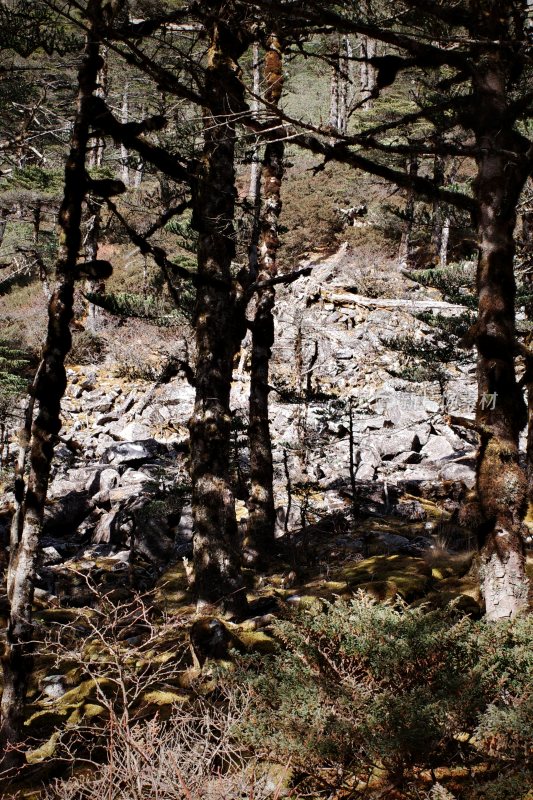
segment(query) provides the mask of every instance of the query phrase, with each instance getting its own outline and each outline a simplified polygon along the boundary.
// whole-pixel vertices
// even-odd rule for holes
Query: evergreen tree
[[[354,4],[342,2],[326,6],[313,0],[304,6],[280,1],[267,4],[289,25],[321,28],[327,26],[339,33],[365,35],[388,46],[390,51],[369,61],[377,69],[376,98],[387,91],[406,69],[423,79],[427,70],[435,72],[437,92],[431,102],[380,125],[369,126],[330,145],[316,124],[307,125],[308,132],[293,136],[293,142],[328,160],[337,160],[386,179],[430,199],[436,198],[472,214],[479,242],[479,257],[476,282],[478,317],[464,341],[478,350],[478,397],[475,427],[480,439],[477,467],[477,491],[483,524],[479,527],[482,585],[489,620],[514,616],[527,605],[528,583],[525,571],[523,519],[527,508],[527,480],[519,460],[518,437],[527,420],[527,409],[516,376],[515,358],[525,351],[517,343],[515,328],[514,232],[517,205],[533,166],[532,148],[525,124],[532,114],[530,47],[526,5],[520,0],[462,0],[458,2],[418,0],[393,5],[400,13],[366,18]],[[401,155],[412,159],[436,155],[467,159],[476,166],[472,194],[450,191],[427,176],[399,171],[386,160]],[[416,130],[420,119],[432,121],[438,116],[439,123],[434,140]],[[403,140],[396,135],[406,129],[411,133]],[[249,2],[252,7],[263,7],[263,3]],[[448,123],[443,131],[443,112]]]

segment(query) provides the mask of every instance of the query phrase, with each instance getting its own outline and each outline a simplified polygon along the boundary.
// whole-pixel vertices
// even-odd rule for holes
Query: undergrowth
[[[377,604],[363,595],[350,602],[324,602],[322,612],[303,611],[275,624],[275,633],[280,645],[277,653],[267,658],[247,657],[231,680],[232,691],[252,692],[253,703],[246,721],[240,725],[239,736],[265,759],[292,764],[294,779],[304,797],[426,797],[438,774],[453,798],[503,800],[524,800],[531,783],[531,758],[533,747],[533,694],[531,689],[533,624],[531,617],[492,626],[460,615],[452,607],[443,610],[411,609],[402,604]]]
[[[60,623],[53,649],[59,661],[71,665],[82,684],[58,700],[45,703],[42,710],[57,708],[68,699],[75,711],[37,753],[62,766],[64,778],[48,784],[43,796],[49,800],[149,800],[235,800],[320,799],[356,800],[531,800],[533,736],[532,649],[533,617],[493,625],[464,616],[452,605],[444,609],[412,608],[401,602],[378,604],[362,592],[350,601],[323,602],[287,614],[272,624],[273,653],[233,654],[234,663],[207,661],[202,671],[188,665],[186,628],[180,623],[158,620],[143,602],[105,607],[86,619],[87,635],[83,651],[76,657],[76,634]],[[181,656],[166,659],[176,647]]]

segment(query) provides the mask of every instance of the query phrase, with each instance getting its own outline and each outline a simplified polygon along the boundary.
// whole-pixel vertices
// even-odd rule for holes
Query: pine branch
[[[316,137],[305,134],[293,136],[292,141],[305,149],[324,157],[324,166],[327,162],[334,161],[344,163],[356,168],[385,179],[403,188],[412,188],[419,195],[433,199],[438,199],[456,207],[475,213],[477,209],[474,199],[464,194],[443,189],[428,179],[420,176],[411,176],[406,173],[386,166],[350,150],[343,143],[331,145],[321,141]]]
[[[307,267],[288,273],[283,274],[269,279],[252,283],[247,289],[246,295],[248,299],[256,292],[269,287],[281,284],[288,285],[296,281],[301,277],[306,277],[310,275],[312,270],[312,266],[307,266]]]
[[[308,28],[311,24],[320,26],[329,25],[334,31],[349,34],[357,34],[395,46],[415,57],[417,66],[439,66],[446,65],[471,72],[471,64],[468,54],[458,49],[446,49],[423,41],[417,37],[385,28],[379,25],[349,18],[328,8],[324,3],[313,0],[306,1],[305,16],[299,16],[297,8],[293,9],[285,3],[278,0],[262,0],[258,3],[254,0],[244,0],[247,4],[267,8],[279,18],[288,23],[295,18],[299,21],[306,21]]]
[[[143,255],[150,255],[161,269],[163,273],[170,295],[178,308],[181,299],[178,292],[172,282],[171,275],[173,273],[181,278],[194,282],[196,276],[185,268],[170,261],[167,256],[165,251],[160,247],[150,244],[145,237],[132,228],[111,200],[107,199],[106,203],[109,209],[116,217],[120,222],[131,240],[139,249]]]
[[[115,117],[102,99],[94,97],[92,105],[92,123],[95,130],[94,135],[104,134],[110,136],[117,142],[121,143],[128,149],[136,151],[143,160],[155,166],[168,176],[176,180],[190,185],[195,179],[194,173],[186,166],[178,154],[171,154],[166,150],[143,139],[139,138],[140,133],[151,130],[156,130],[163,126],[163,118],[159,116],[150,118],[138,123],[121,123]]]

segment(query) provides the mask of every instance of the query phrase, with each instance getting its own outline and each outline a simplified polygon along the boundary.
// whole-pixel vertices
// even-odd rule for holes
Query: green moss
[[[414,607],[421,606],[425,606],[430,610],[445,609],[448,605],[452,604],[455,609],[463,614],[471,616],[474,620],[480,618],[481,614],[481,608],[479,603],[472,597],[468,595],[459,593],[442,591],[435,591],[429,593],[419,601],[413,604]]]
[[[161,706],[177,704],[183,704],[189,700],[189,696],[183,693],[167,690],[153,690],[142,693],[141,698],[142,702],[149,705]]]
[[[107,710],[104,707],[94,703],[86,703],[83,707],[83,719],[92,719],[98,716],[102,716],[107,714]]]
[[[352,587],[368,582],[391,579],[395,576],[418,575],[427,578],[431,578],[431,569],[423,559],[415,557],[398,555],[380,555],[346,565],[335,571],[335,579],[345,581]]]
[[[82,682],[77,686],[71,689],[61,696],[58,700],[54,702],[54,707],[59,708],[63,708],[82,703],[90,698],[95,698],[100,691],[104,691],[115,684],[110,678],[103,677],[91,678]]]
[[[60,625],[67,625],[82,624],[89,620],[97,618],[97,612],[89,608],[49,608],[38,611],[35,615],[35,619],[47,623],[54,623]]]
[[[44,744],[32,751],[26,752],[26,759],[29,764],[35,764],[40,763],[52,757],[55,753],[60,735],[60,733],[56,731],[51,736]]]
[[[242,630],[237,633],[238,638],[242,643],[246,649],[252,652],[263,653],[272,653],[277,650],[277,646],[273,638],[263,631],[258,631]]]
[[[476,602],[480,602],[480,591],[479,582],[475,576],[467,575],[460,578],[453,576],[440,581],[435,587],[437,591],[449,594],[453,597],[463,595],[470,597]]]
[[[303,609],[312,613],[322,613],[324,605],[322,600],[318,597],[313,595],[302,595],[299,599],[298,608]]]
[[[184,613],[182,609],[190,604],[191,600],[189,581],[183,562],[174,565],[163,574],[158,581],[155,588],[155,601],[158,606],[172,613],[179,611]],[[190,610],[194,611],[192,605]]]
[[[388,600],[398,595],[409,602],[423,595],[427,592],[431,585],[432,581],[431,569],[423,559],[408,556],[392,555],[380,555],[344,566],[337,573],[335,577],[344,579],[352,591],[360,589],[365,591],[378,600]]]
[[[346,581],[324,581],[320,579],[304,584],[304,587],[306,594],[317,594],[323,597],[341,594],[347,591],[348,585]]]
[[[62,725],[66,720],[73,709],[71,705],[63,708],[54,708],[40,709],[31,714],[24,722],[24,726],[27,730],[28,734],[32,736],[42,736],[44,732],[49,731]],[[31,711],[36,706],[30,706],[28,711]]]

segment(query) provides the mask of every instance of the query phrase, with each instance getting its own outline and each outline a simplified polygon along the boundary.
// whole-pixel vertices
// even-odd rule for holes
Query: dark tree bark
[[[269,418],[269,366],[274,338],[274,326],[273,309],[275,301],[275,290],[274,285],[258,290],[252,332],[251,375],[249,413],[249,432],[251,488],[249,505],[248,544],[253,559],[259,554],[264,557],[272,553],[274,545],[275,515],[273,484],[273,465]],[[281,196],[281,186],[283,174],[284,144],[280,129],[274,128],[268,135],[269,140],[266,145],[262,173],[263,195],[260,225],[258,282],[273,278],[277,275],[278,223],[282,207]],[[278,105],[283,87],[283,70],[282,45],[277,35],[273,33],[267,39],[265,61],[266,100],[273,105]]]
[[[230,396],[233,361],[245,331],[245,320],[237,284],[232,278],[231,267],[235,252],[235,233],[233,224],[235,205],[235,184],[234,163],[236,132],[232,110],[244,101],[237,62],[245,47],[229,27],[216,18],[209,26],[210,41],[204,90],[204,144],[195,191],[193,223],[198,231],[198,278],[195,317],[197,357],[196,366],[196,396],[193,414],[189,422],[194,536],[195,587],[199,606],[215,604],[236,615],[243,614],[247,604],[240,568],[240,547],[230,475],[230,445],[231,423]]]
[[[54,446],[61,426],[60,403],[66,386],[65,357],[71,345],[70,322],[72,317],[77,258],[81,242],[80,230],[82,207],[86,189],[85,166],[91,114],[90,105],[101,62],[99,54],[98,35],[101,16],[101,0],[93,0],[86,11],[91,25],[78,78],[79,85],[78,106],[65,173],[64,197],[59,214],[61,233],[56,271],[57,283],[50,300],[48,330],[42,360],[35,383],[34,396],[38,406],[38,413],[32,425],[27,487],[23,493],[21,513],[16,515],[12,531],[7,581],[9,616],[5,649],[2,660],[4,686],[2,695],[0,741],[3,751],[3,767],[14,765],[21,756],[17,751],[9,749],[9,745],[18,741],[21,734],[27,684],[33,665],[33,645],[32,605],[34,590],[35,567]]]
[[[95,95],[105,100],[107,99],[109,87],[108,52],[107,47],[102,47],[100,51],[103,60],[102,65],[97,78],[98,85],[95,91]],[[98,168],[102,166],[105,148],[105,139],[102,137],[97,137],[93,142],[92,146],[89,150],[87,159],[89,167],[94,167]]]
[[[529,142],[513,128],[508,115],[508,95],[509,67],[503,55],[495,53],[486,56],[476,66],[473,80],[474,100],[474,129],[480,153],[477,159],[478,170],[474,189],[478,207],[478,229],[480,240],[480,252],[477,275],[479,307],[475,336],[478,353],[478,400],[476,418],[481,437],[477,468],[477,487],[479,500],[486,523],[481,533],[481,579],[487,618],[491,620],[513,617],[527,604],[527,584],[522,523],[527,507],[527,480],[519,461],[518,437],[528,418],[524,398],[516,380],[514,359],[516,354],[515,321],[514,234],[517,201],[531,167],[528,163]],[[505,8],[492,10],[495,30],[490,29],[490,35],[504,36],[498,24],[505,19]]]

